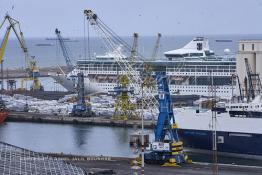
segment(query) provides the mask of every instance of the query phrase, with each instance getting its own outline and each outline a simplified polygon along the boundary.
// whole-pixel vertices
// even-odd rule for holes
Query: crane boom
[[[119,49],[116,49],[121,45],[125,47],[123,48],[127,50],[126,51],[130,53],[132,49],[132,47],[119,37],[115,32],[102,22],[98,16],[90,10],[84,10],[84,14],[86,15],[87,19],[91,26],[93,26],[95,31],[99,34],[106,45],[105,45],[109,51],[117,51],[115,56],[114,58],[121,69],[122,74],[123,74],[127,75],[130,81],[130,86],[134,88],[135,88],[135,93],[139,95],[141,95],[141,89],[143,82],[142,76],[141,75],[139,70],[138,72],[138,69],[143,67],[143,62],[138,63],[136,68],[135,69],[129,61],[130,60],[124,59],[123,55]],[[148,101],[145,100],[149,100],[149,102],[152,106],[153,104],[152,111],[157,112],[158,110],[157,105],[157,101],[152,92],[150,88],[145,87],[143,90],[144,96],[143,100],[145,105]],[[143,60],[144,58],[143,56],[138,53],[139,59]]]
[[[57,36],[61,49],[66,62],[67,66],[69,69],[69,70],[73,70],[73,66],[74,67],[69,56],[68,50],[64,42],[64,40],[62,36],[61,37],[61,33],[56,27],[55,32],[55,33]]]
[[[0,51],[0,64],[3,60],[4,55],[8,40],[11,29],[10,25],[9,27],[8,27],[3,40],[1,44]]]
[[[16,20],[12,18],[8,15],[7,14],[5,18],[9,21],[10,25],[10,26],[13,30],[16,36],[18,41],[19,41],[20,46],[22,49],[25,55],[25,57],[26,63],[28,67],[31,67],[29,63],[29,59],[30,61],[28,50],[24,39],[23,32],[21,30],[19,21]],[[17,25],[18,25],[19,33],[15,27]]]

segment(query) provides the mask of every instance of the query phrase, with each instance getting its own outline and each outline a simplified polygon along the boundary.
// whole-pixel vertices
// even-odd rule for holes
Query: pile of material
[[[0,143],[0,174],[8,175],[27,174],[52,175],[50,174],[57,175],[84,175],[86,174],[82,168],[81,170],[81,168],[66,162],[58,158],[54,158],[47,156],[43,154],[34,152],[20,148],[1,142]]]
[[[64,115],[68,114],[72,109],[73,103],[60,103],[59,101],[55,100],[42,100],[38,99],[28,96],[21,95],[19,94],[15,94],[14,96],[2,95],[2,98],[5,102],[7,109],[18,112],[25,111],[38,113],[45,114],[55,114],[60,115],[58,114]]]
[[[106,116],[110,117],[113,116],[114,112],[114,106],[115,100],[110,96],[102,95],[100,96],[92,96],[90,99],[90,103],[92,107],[92,111],[97,115],[95,116]]]

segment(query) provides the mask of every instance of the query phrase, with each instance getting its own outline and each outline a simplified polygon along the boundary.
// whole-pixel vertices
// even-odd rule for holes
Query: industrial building
[[[238,51],[236,59],[237,61],[237,73],[239,77],[241,84],[244,84],[244,79],[247,74],[246,70],[245,59],[246,58],[247,58],[252,72],[257,73],[260,75],[262,75],[262,40],[240,40],[238,46]]]

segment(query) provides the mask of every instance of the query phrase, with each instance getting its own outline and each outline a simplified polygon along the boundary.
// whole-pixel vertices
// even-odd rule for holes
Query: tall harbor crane
[[[166,74],[166,69],[163,67],[155,66],[155,78],[157,83],[158,91],[159,112],[158,117],[157,123],[155,129],[155,140],[150,145],[150,152],[145,154],[145,163],[153,163],[160,164],[166,166],[175,166],[182,163],[186,162],[188,158],[183,151],[183,142],[180,141],[177,130],[177,126],[174,115],[172,102],[169,87],[168,78]]]
[[[162,33],[158,33],[156,43],[154,48],[153,51],[151,58],[153,60],[155,60],[157,57],[158,51],[159,53],[160,44],[160,40],[162,35],[160,34]]]
[[[31,56],[29,56],[28,49],[26,45],[22,30],[21,32],[21,29],[19,21],[12,18],[7,14],[4,19],[0,26],[0,30],[2,28],[6,21],[10,24],[8,25],[5,36],[1,46],[0,59],[1,62],[3,59],[4,53],[7,43],[9,34],[10,34],[11,29],[14,31],[15,35],[18,40],[21,47],[25,55],[26,66],[26,70],[28,74],[28,78],[23,79],[22,81],[22,85],[23,85],[23,81],[32,80],[33,82],[33,84],[31,88],[33,90],[43,90],[43,86],[41,86],[39,79],[40,74],[39,72],[39,68],[37,67],[35,57]],[[17,30],[16,28],[17,25]]]
[[[69,56],[69,53],[63,38],[61,35],[61,33],[56,27],[55,32],[56,36],[57,34],[57,38],[59,42],[62,52],[66,62],[67,66],[70,71],[73,70],[74,67]]]
[[[118,52],[115,57],[116,63],[120,66],[122,74],[128,77],[131,87],[135,88],[139,88],[141,91],[137,95],[141,98],[142,104],[150,103],[147,101],[151,98],[152,104],[151,108],[155,110],[153,111],[159,113],[157,123],[155,130],[155,142],[152,143],[152,148],[150,153],[146,154],[145,159],[147,163],[153,163],[164,164],[168,166],[172,166],[186,162],[187,156],[184,155],[183,148],[183,143],[179,139],[177,131],[177,126],[175,122],[172,105],[167,76],[166,75],[166,68],[153,64],[149,66],[154,68],[153,69],[155,73],[155,77],[157,84],[159,97],[157,102],[153,94],[144,84],[144,79],[141,73],[141,70],[143,71],[144,66],[143,57],[140,58],[141,66],[139,65],[137,66],[141,69],[136,70],[132,65],[127,59],[123,58],[121,51],[117,50]],[[90,24],[101,37],[106,44],[106,47],[111,50],[115,50],[120,44],[130,53],[132,47],[130,46],[118,36],[117,36],[115,32],[103,23],[96,14],[91,11],[93,10],[85,10],[84,12]],[[143,144],[144,144],[142,140],[142,160],[143,158]],[[143,160],[142,162],[142,168],[143,166]],[[157,107],[159,103],[159,108]],[[140,54],[137,55],[141,56]],[[142,107],[143,110],[143,104]],[[143,114],[142,117],[143,120]]]

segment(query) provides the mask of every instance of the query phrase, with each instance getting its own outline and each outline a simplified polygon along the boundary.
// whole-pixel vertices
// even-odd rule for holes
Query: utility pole
[[[212,142],[213,158],[213,175],[218,175],[218,171],[217,158],[217,125],[216,127],[217,123],[216,108],[216,87],[214,85],[213,75],[211,71],[211,81],[212,99]]]
[[[141,131],[142,136],[141,143],[142,141],[141,146],[141,160],[142,158],[141,162],[142,160],[141,167],[141,175],[144,175],[144,165],[145,167],[144,160],[144,113],[143,109],[144,109],[143,97],[144,99],[143,94],[144,96],[143,91],[144,81],[141,86],[143,87],[141,87],[142,89],[142,95],[141,110],[141,120],[142,120],[141,124],[142,132]]]

